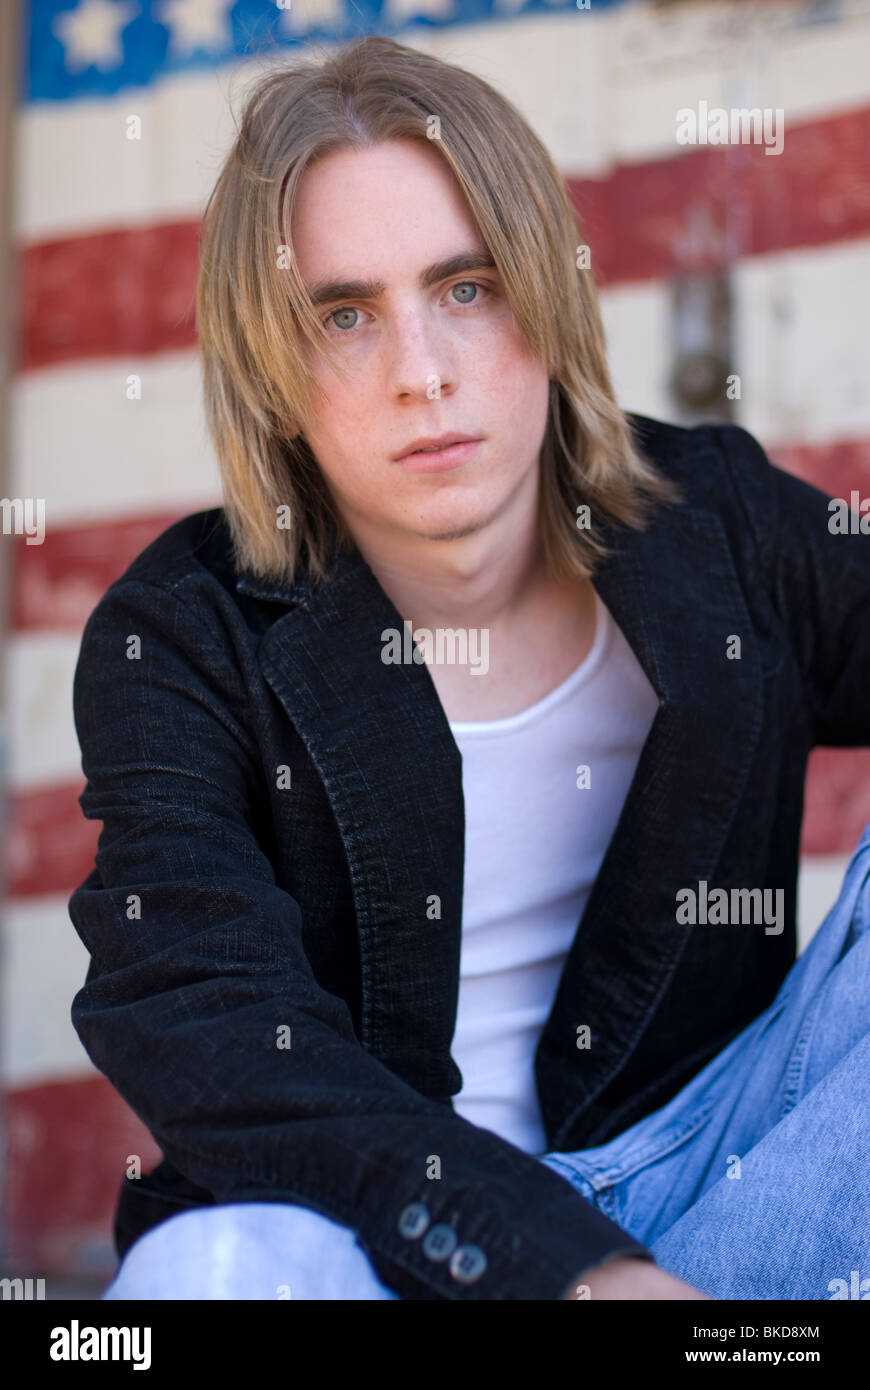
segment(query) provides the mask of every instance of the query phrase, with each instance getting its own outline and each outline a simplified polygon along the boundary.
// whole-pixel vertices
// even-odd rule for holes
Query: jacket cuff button
[[[422,1247],[425,1255],[433,1261],[441,1261],[447,1259],[455,1250],[458,1240],[455,1230],[451,1226],[444,1224],[434,1225],[424,1238]]]
[[[420,1202],[410,1204],[404,1208],[399,1217],[398,1226],[399,1232],[408,1239],[417,1239],[429,1226],[430,1217],[427,1208]]]
[[[449,1269],[451,1276],[458,1282],[464,1284],[471,1284],[477,1281],[484,1272],[487,1266],[487,1259],[482,1250],[476,1245],[468,1244],[459,1246],[454,1252],[450,1260]]]

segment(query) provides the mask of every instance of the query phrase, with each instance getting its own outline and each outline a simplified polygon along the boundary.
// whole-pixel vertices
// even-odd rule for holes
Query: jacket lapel
[[[322,779],[346,850],[358,929],[362,986],[361,1043],[388,1067],[426,1095],[444,1099],[461,1087],[461,1075],[449,1053],[458,996],[464,848],[464,808],[460,754],[425,665],[383,664],[381,633],[389,627],[402,632],[402,619],[358,551],[337,553],[328,582],[315,590],[302,582],[287,590],[243,576],[236,584],[243,592],[291,601],[294,607],[269,627],[261,647],[262,672],[304,743]]]
[[[615,551],[596,573],[595,585],[659,697],[659,707],[645,743],[624,806],[597,875],[565,964],[551,1012],[536,1049],[535,1068],[539,1097],[550,1148],[560,1148],[577,1116],[610,1082],[636,1048],[674,974],[693,927],[676,922],[676,891],[712,877],[743,793],[760,734],[763,704],[760,653],[721,521],[713,513],[681,507],[678,513],[664,511],[647,531],[607,536]],[[726,659],[726,645],[732,634],[741,638],[741,659]],[[587,1023],[591,1031],[589,1050],[577,1048],[577,1029]]]

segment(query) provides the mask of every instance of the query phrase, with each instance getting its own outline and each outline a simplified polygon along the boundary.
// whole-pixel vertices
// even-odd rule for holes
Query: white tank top
[[[457,1113],[535,1156],[546,1152],[546,1140],[535,1085],[533,1060],[538,1038],[550,1012],[561,971],[633,777],[635,768],[658,706],[658,699],[626,639],[595,591],[596,631],[590,652],[569,678],[537,703],[516,715],[488,722],[450,722],[461,755],[466,824],[466,843],[459,998],[452,1054],[463,1076],[463,1089],[452,1098]]]

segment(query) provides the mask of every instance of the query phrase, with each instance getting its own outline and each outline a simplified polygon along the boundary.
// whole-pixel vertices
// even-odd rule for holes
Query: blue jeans
[[[785,979],[775,1001],[664,1106],[600,1147],[540,1157],[581,1195],[649,1248],[660,1266],[716,1299],[826,1299],[870,1294],[870,822],[849,862],[837,901]],[[398,1297],[380,1282],[351,1230],[301,1206],[257,1202],[196,1209],[164,1221],[132,1245],[104,1299],[392,1299]],[[752,927],[730,925],[702,929],[739,932]]]

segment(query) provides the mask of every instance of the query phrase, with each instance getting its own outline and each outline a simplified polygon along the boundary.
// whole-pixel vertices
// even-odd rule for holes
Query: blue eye
[[[452,287],[453,290],[469,288],[476,290],[481,287],[476,282],[470,281],[466,281],[464,282],[460,282]],[[472,301],[463,301],[466,302],[474,302]]]
[[[358,310],[348,307],[346,308],[341,308],[332,312],[330,315],[328,315],[325,321],[327,324],[331,320],[335,320],[339,314],[358,314]],[[355,324],[348,326],[348,327],[352,328],[356,326]]]

